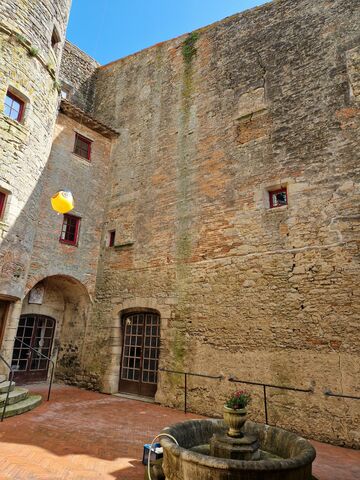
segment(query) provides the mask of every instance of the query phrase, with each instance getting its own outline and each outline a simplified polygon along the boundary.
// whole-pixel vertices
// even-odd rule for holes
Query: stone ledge
[[[86,113],[78,107],[73,104],[67,100],[62,99],[60,105],[60,112],[66,115],[74,120],[99,133],[105,137],[110,139],[115,138],[119,136],[119,132],[111,128],[100,122]]]

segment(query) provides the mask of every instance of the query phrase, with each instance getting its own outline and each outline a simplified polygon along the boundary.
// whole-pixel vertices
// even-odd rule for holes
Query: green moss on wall
[[[191,63],[194,56],[196,55],[197,51],[196,47],[196,43],[199,37],[199,33],[197,32],[191,32],[188,36],[183,43],[182,48],[182,52],[185,63],[185,64],[189,64]]]

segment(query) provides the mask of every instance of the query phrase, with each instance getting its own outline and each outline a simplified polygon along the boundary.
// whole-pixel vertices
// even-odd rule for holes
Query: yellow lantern
[[[74,206],[74,201],[72,193],[69,191],[60,191],[51,197],[51,203],[52,207],[56,212],[64,214],[69,212],[69,211],[73,210]]]

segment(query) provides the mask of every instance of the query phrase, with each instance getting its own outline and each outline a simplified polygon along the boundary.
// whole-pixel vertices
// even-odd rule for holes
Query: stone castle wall
[[[68,99],[84,111],[91,112],[93,106],[93,102],[95,83],[95,78],[96,70],[99,65],[97,62],[77,47],[66,40],[65,44],[60,69],[60,76],[62,83],[62,88],[66,91]]]
[[[103,193],[108,180],[111,140],[66,115],[60,113],[57,119],[52,147],[44,177],[38,220],[38,224],[27,282],[27,291],[43,279],[48,279],[49,289],[57,290],[58,303],[62,305],[60,313],[49,315],[57,320],[58,358],[56,375],[58,379],[88,387],[86,372],[84,376],[80,365],[89,308],[94,300],[97,268],[101,243],[106,240],[103,236],[104,210],[107,199]],[[74,192],[75,208],[70,213],[81,218],[78,242],[76,246],[65,244],[59,242],[63,219],[63,215],[56,214],[51,208],[50,199],[55,192],[63,188]],[[76,132],[92,140],[91,160],[89,161],[73,153]],[[54,294],[50,292],[49,297],[54,299],[48,303],[55,305]],[[91,381],[99,383],[95,375]],[[42,309],[47,308],[45,300]]]
[[[358,194],[357,186],[359,137],[359,3],[354,0],[289,1],[283,0],[234,16],[192,34],[156,46],[98,69],[94,112],[101,121],[121,131],[112,151],[112,168],[106,229],[116,229],[116,248],[102,248],[94,312],[88,331],[84,367],[104,378],[103,387],[107,392],[117,388],[121,350],[120,315],[123,308],[150,307],[162,312],[161,367],[211,374],[235,375],[240,379],[305,388],[314,386],[314,394],[269,390],[269,422],[327,441],[358,446],[359,412],[355,401],[324,397],[324,389],[358,395],[359,356],[358,293]],[[191,379],[188,402],[192,410],[208,414],[219,414],[224,397],[235,387],[227,381]],[[162,373],[156,399],[167,405],[183,405],[183,378]],[[288,189],[289,205],[269,210],[268,190],[284,186]],[[254,387],[253,417],[262,421],[262,388]]]
[[[17,298],[21,298],[28,270],[38,213],[43,171],[49,154],[58,102],[57,77],[62,48],[65,40],[65,32],[70,5],[70,0],[61,0],[46,2],[31,0],[19,3],[8,0],[3,0],[0,7],[0,188],[8,194],[7,207],[3,220],[0,225],[0,236],[2,240],[0,251],[0,294],[5,294]],[[26,103],[22,123],[12,120],[3,114],[5,95],[9,89]],[[60,40],[53,50],[51,46],[52,29],[55,27]]]

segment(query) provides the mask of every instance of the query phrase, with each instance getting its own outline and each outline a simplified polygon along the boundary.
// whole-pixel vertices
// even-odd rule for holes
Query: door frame
[[[119,393],[132,394],[141,396],[145,397],[154,398],[157,390],[158,378],[159,364],[160,360],[161,344],[161,315],[159,311],[152,308],[141,307],[139,308],[130,308],[123,310],[120,314],[121,347],[120,368],[119,374],[118,389]],[[159,320],[159,342],[157,348],[158,352],[157,361],[157,368],[156,372],[157,376],[157,384],[147,384],[150,385],[154,385],[154,391],[149,395],[140,393],[140,386],[142,382],[138,382],[122,379],[122,373],[124,354],[125,330],[126,325],[125,322],[127,317],[131,315],[135,315],[138,314],[148,314],[157,315]],[[138,388],[134,392],[122,391],[121,386],[123,382],[135,385],[138,384]],[[143,359],[143,354],[144,346],[142,343],[141,363]],[[144,339],[144,332],[143,337]]]
[[[0,296],[0,302],[6,304],[3,314],[2,318],[0,318],[0,351],[2,346],[2,345],[4,337],[7,321],[9,317],[9,313],[11,306],[12,302],[5,298],[1,298]]]
[[[46,374],[44,370],[34,370],[32,375],[29,367],[32,361],[34,352],[29,349],[31,353],[28,361],[26,370],[14,370],[14,379],[23,384],[31,383],[42,382],[47,380],[49,371],[50,361],[47,362]],[[53,349],[56,329],[57,324],[56,319],[48,315],[41,314],[35,313],[26,313],[20,315],[16,333],[16,337],[18,331],[20,320],[25,317],[35,317],[35,321],[31,338],[29,344],[34,348],[33,342],[35,337],[36,330],[37,324],[39,318],[50,320],[53,322],[52,329],[52,334],[49,349],[48,357],[51,358]],[[11,362],[12,363],[13,359],[15,344],[16,340],[15,338]],[[44,372],[43,379],[40,372]],[[36,373],[36,372],[38,372],[38,379]],[[22,346],[26,349],[28,347]],[[24,345],[20,343],[20,346]]]

